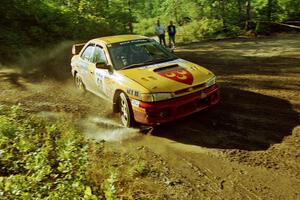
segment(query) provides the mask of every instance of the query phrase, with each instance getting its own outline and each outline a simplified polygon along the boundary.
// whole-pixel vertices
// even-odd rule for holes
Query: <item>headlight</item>
[[[216,82],[216,76],[212,77],[212,78],[208,80],[207,85],[209,87],[215,84]]]
[[[148,94],[141,94],[142,101],[147,102],[151,102],[165,100],[169,99],[173,97],[172,93],[150,93]]]

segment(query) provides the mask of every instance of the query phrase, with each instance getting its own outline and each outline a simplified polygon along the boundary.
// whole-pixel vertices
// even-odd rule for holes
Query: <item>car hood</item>
[[[206,87],[206,82],[215,75],[208,70],[198,65],[188,61],[181,59],[177,59],[172,61],[156,64],[148,65],[141,67],[134,68],[118,71],[122,74],[138,83],[147,89],[151,92],[173,92],[175,93],[187,89],[191,89],[188,91],[192,92],[192,90],[200,89]]]

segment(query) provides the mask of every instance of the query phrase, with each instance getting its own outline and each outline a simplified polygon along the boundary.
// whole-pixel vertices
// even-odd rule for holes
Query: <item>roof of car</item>
[[[97,38],[92,40],[93,41],[101,41],[107,44],[117,43],[122,42],[133,40],[142,39],[146,39],[147,37],[139,35],[117,35],[113,36],[109,36]]]

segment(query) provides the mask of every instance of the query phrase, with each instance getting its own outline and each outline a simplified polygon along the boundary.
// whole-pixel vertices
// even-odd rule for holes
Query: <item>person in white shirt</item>
[[[157,25],[155,27],[155,34],[159,37],[159,41],[162,46],[162,42],[164,46],[166,46],[165,35],[165,31],[163,25],[161,25],[159,20],[157,20]]]

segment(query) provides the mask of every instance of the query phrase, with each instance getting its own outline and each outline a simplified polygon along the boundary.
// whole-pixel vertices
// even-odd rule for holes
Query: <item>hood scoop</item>
[[[168,70],[168,71],[171,70],[176,69],[180,66],[176,64],[173,65],[171,65],[158,68],[154,69],[154,72],[158,72]]]
[[[146,77],[142,77],[141,80],[146,81],[154,81],[158,80],[154,77],[152,76],[148,76]]]

